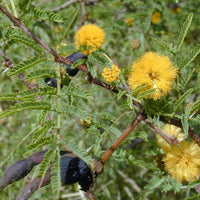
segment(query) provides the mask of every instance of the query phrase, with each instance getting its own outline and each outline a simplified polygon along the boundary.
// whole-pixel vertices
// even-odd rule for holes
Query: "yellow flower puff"
[[[156,12],[151,16],[151,22],[154,24],[158,24],[160,22],[161,14],[162,13]]]
[[[84,46],[84,48],[86,48],[87,49],[81,52],[85,55],[87,55],[100,48],[103,44],[105,40],[105,35],[104,30],[97,26],[97,25],[92,24],[88,24],[83,26],[82,26],[77,32],[75,35],[75,42],[77,49],[79,49]]]
[[[112,65],[112,69],[107,67],[103,69],[102,75],[105,81],[110,82],[112,82],[118,79],[118,76],[120,72],[120,68],[119,70],[118,66],[114,65]]]
[[[175,78],[177,74],[177,70],[176,69],[172,64],[168,56],[163,56],[158,53],[152,52],[148,52],[145,54],[139,59],[134,63],[133,63],[130,74],[129,73],[128,83],[131,89],[136,89],[137,87],[145,84],[147,86],[146,87],[138,92],[139,93],[143,91],[147,91],[147,90],[155,88],[157,90],[153,93],[145,98],[152,98],[155,100],[159,99],[164,95],[165,95],[170,91],[172,84],[172,82]]]
[[[185,135],[181,132],[181,129],[173,125],[167,124],[165,125],[164,125],[162,130],[167,136],[172,137],[174,136],[175,138],[180,139]],[[156,134],[157,143],[159,147],[163,149],[166,153],[167,152],[171,150],[171,145],[158,134]]]
[[[127,26],[131,26],[133,23],[133,19],[131,18],[126,18],[126,21],[125,19]]]
[[[200,171],[200,147],[194,141],[190,142],[184,141],[177,145],[172,145],[171,151],[167,152],[163,159],[165,167],[165,169],[172,177],[176,178],[178,182],[186,182],[184,181],[190,182],[195,180],[199,177]]]

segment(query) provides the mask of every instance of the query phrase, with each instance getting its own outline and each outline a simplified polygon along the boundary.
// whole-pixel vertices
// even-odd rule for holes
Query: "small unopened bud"
[[[137,39],[135,39],[131,41],[130,45],[133,50],[140,48],[141,44],[141,42]]]

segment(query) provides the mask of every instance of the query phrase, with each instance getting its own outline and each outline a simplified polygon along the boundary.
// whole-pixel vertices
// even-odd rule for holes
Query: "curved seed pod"
[[[51,180],[51,170],[49,169],[46,174],[44,178],[43,179],[39,178],[36,178],[24,187],[22,189],[18,195],[17,196],[16,200],[27,200],[35,191],[39,189],[39,187],[42,187],[49,184]]]
[[[60,169],[61,167],[61,177],[62,185],[68,185],[73,184],[77,182],[81,185],[81,189],[85,191],[88,191],[89,187],[93,184],[93,179],[91,171],[89,166],[82,160],[80,158],[69,152],[61,150],[60,152],[61,156]],[[42,187],[49,184],[51,180],[51,167],[50,167],[47,172],[43,180],[40,178],[36,178],[27,185],[22,188],[16,199],[17,200],[26,200],[40,187]]]
[[[67,59],[73,62],[74,62],[80,59],[87,59],[87,57],[83,54],[79,52],[75,52],[65,58]],[[66,65],[66,70],[69,76],[74,76],[78,73],[79,69],[78,68],[72,69],[71,70],[71,65],[68,65],[64,64],[65,67]],[[49,78],[45,78],[45,83],[46,81],[47,85],[55,88],[57,87],[57,80],[55,78],[51,78],[47,77]],[[61,85],[61,89],[63,87],[62,83]]]
[[[80,59],[88,59],[86,58],[88,57],[83,54],[79,52],[74,52],[76,53],[73,53],[65,58],[68,59],[73,62],[74,62]],[[77,68],[73,69],[72,70],[70,65],[66,65],[66,70],[69,76],[74,76],[78,73],[79,69]]]
[[[44,156],[47,151],[46,150],[34,154],[27,158],[16,162],[12,164],[7,168],[2,177],[0,181],[0,191],[1,191],[8,185],[21,179],[27,175],[32,169],[35,165],[39,164],[43,159]]]

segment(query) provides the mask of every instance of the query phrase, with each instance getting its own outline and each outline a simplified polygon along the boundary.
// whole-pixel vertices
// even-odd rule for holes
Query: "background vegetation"
[[[76,51],[74,44],[74,35],[82,24],[94,23],[104,29],[106,34],[106,41],[102,48],[121,69],[126,82],[131,63],[148,51],[155,51],[169,56],[173,63],[179,70],[179,76],[173,85],[173,89],[170,94],[158,101],[137,99],[143,106],[150,120],[158,126],[162,125],[158,118],[162,116],[169,120],[174,117],[180,120],[187,118],[183,124],[185,133],[187,134],[187,126],[191,126],[198,135],[199,131],[199,90],[200,86],[199,65],[199,55],[200,49],[198,45],[200,40],[199,11],[200,1],[151,1],[139,0],[131,1],[127,0],[75,1],[62,10],[58,7],[67,1],[61,0],[57,1],[21,0],[12,1],[0,0],[1,4],[10,12],[18,17],[25,26],[61,55],[66,56]],[[39,85],[40,88],[48,88],[40,94],[18,98],[14,94],[28,89],[26,84],[16,75],[8,76],[3,56],[0,59],[0,134],[0,147],[2,164],[0,171],[1,175],[6,167],[13,162],[20,160],[31,153],[36,152],[42,149],[59,147],[63,149],[62,143],[90,164],[92,158],[100,158],[104,152],[108,149],[121,133],[132,121],[140,109],[133,105],[131,95],[126,99],[119,97],[126,91],[122,89],[118,95],[97,85],[88,83],[85,72],[80,71],[76,77],[70,77],[71,81],[68,86],[64,86],[61,104],[68,108],[60,114],[41,107],[39,111],[34,109],[11,113],[6,112],[17,103],[25,101],[34,102],[36,101],[50,103],[54,108],[58,107],[59,97],[55,95],[51,88],[45,85],[43,73],[50,74],[49,68],[56,69],[54,57],[45,50],[11,22],[4,14],[0,11],[0,51],[5,52],[8,57],[15,65],[34,56],[38,59],[40,55],[46,59],[21,72],[27,80],[31,77],[31,84]],[[192,184],[181,184],[154,165],[154,160],[161,152],[156,143],[154,134],[148,125],[140,123],[105,164],[104,171],[97,179],[94,185],[94,191],[98,199],[172,199],[198,199],[198,193],[193,187],[199,184],[198,181]],[[34,193],[30,199],[54,199],[59,189],[60,199],[76,199],[77,197],[67,197],[78,191],[77,184],[58,188],[54,191],[51,186],[47,186]],[[9,186],[0,193],[1,199],[14,199],[22,186],[26,184],[37,175],[39,166],[25,178]],[[184,29],[183,45],[176,52],[172,52],[177,46],[177,41],[183,21],[193,12],[193,18],[191,24],[187,21],[188,31]],[[103,80],[101,73],[103,69],[109,62],[99,58],[93,58],[92,69],[98,79]],[[47,127],[43,133],[40,147],[36,145],[30,148],[30,143],[34,143],[31,131],[40,127],[46,123]],[[185,111],[186,107],[192,107],[196,101],[195,114],[190,119]],[[142,43],[139,49],[133,50],[130,45],[135,38]],[[158,23],[152,23],[151,18],[156,11],[161,14]],[[62,139],[56,138],[50,142],[45,143],[47,137],[52,138],[57,130]],[[13,93],[13,98],[9,98],[6,93]],[[58,117],[62,123],[58,128]],[[85,151],[92,146],[90,152]],[[42,100],[36,98],[42,95]],[[33,77],[33,70],[37,76]],[[121,86],[119,82],[117,87]],[[188,92],[191,87],[192,91]]]

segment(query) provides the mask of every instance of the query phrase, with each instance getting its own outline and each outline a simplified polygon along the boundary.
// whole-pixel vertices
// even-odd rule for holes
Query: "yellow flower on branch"
[[[120,72],[120,68],[119,70],[118,66],[114,65],[112,65],[112,69],[107,67],[103,69],[102,75],[105,81],[110,82],[112,82],[118,79],[118,76]]]
[[[176,178],[178,182],[186,182],[184,181],[190,182],[195,180],[199,177],[200,171],[200,148],[198,144],[196,144],[193,140],[192,142],[182,141],[182,142],[176,145],[172,145],[170,151],[166,153],[166,154],[163,159],[165,167],[165,169],[172,177]]]
[[[132,65],[131,72],[129,75],[128,83],[131,89],[135,89],[140,86],[145,84],[147,86],[138,92],[140,93],[140,92],[155,88],[157,90],[153,93],[145,98],[152,98],[155,100],[159,99],[164,95],[165,95],[170,91],[172,84],[172,82],[175,78],[177,74],[177,70],[176,69],[172,64],[168,56],[163,56],[158,53],[155,53],[150,51],[145,54]]]
[[[160,22],[161,14],[162,13],[156,12],[151,16],[151,22],[154,24],[158,24]]]
[[[103,44],[105,40],[105,35],[104,30],[97,26],[97,25],[91,24],[89,24],[82,26],[77,32],[75,35],[75,43],[77,48],[79,49],[83,47],[86,49],[81,52],[86,55],[87,55],[100,48]]]
[[[162,129],[162,130],[166,135],[170,137],[174,137],[178,139],[181,139],[184,135],[185,134],[181,132],[181,128],[179,128],[173,125],[167,124],[165,124]],[[158,134],[156,134],[157,143],[159,147],[160,147],[166,152],[170,151],[171,149],[171,145]]]

